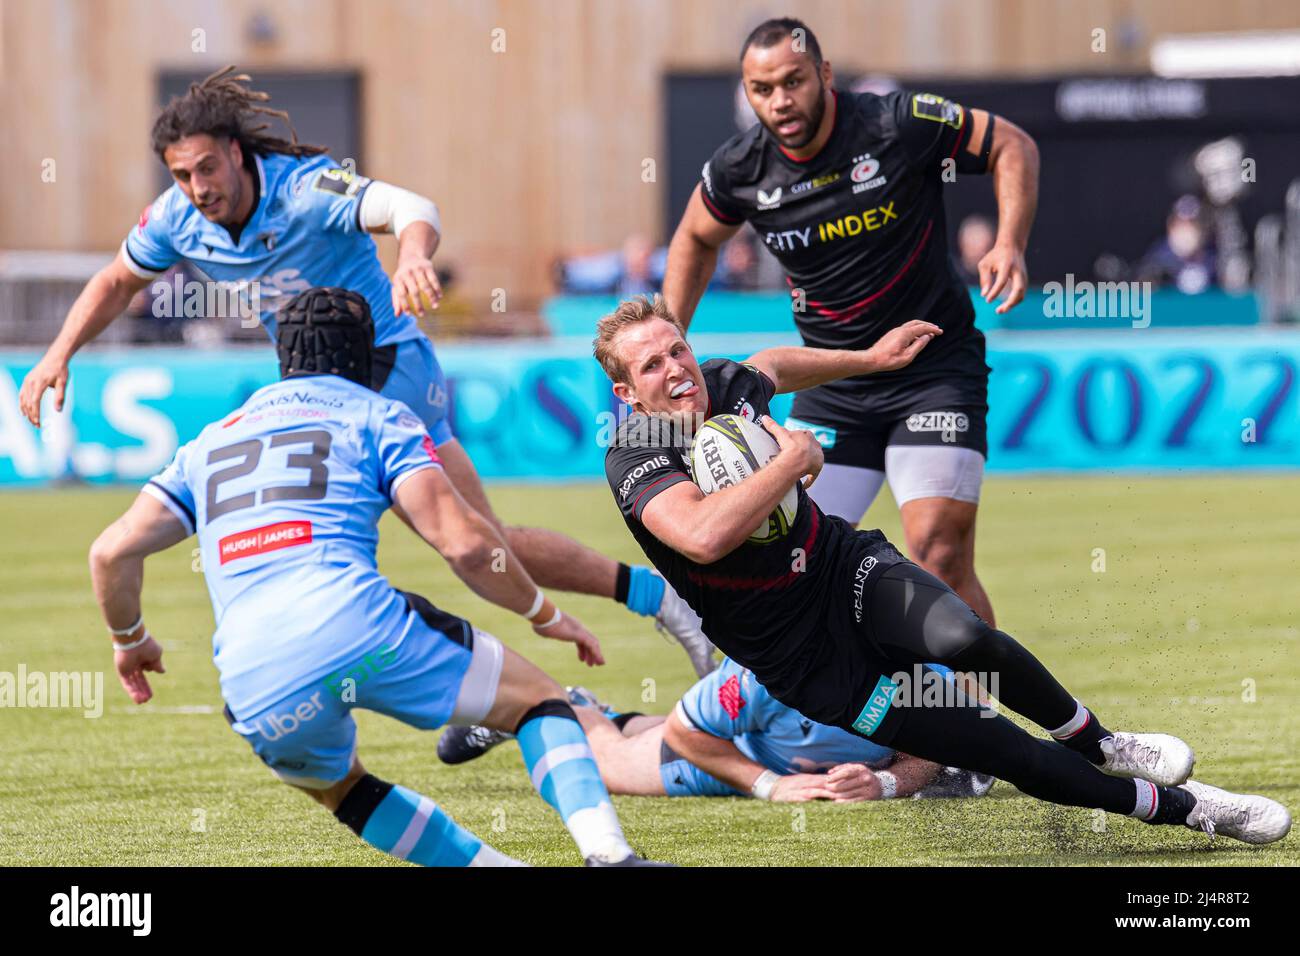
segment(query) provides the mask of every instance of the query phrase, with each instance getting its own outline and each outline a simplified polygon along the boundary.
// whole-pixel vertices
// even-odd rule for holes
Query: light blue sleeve
[[[158,474],[147,482],[142,491],[155,498],[177,517],[191,534],[196,531],[196,518],[195,499],[189,474],[190,461],[198,440],[197,438],[179,448],[171,463]]]
[[[131,229],[124,243],[124,249],[130,270],[142,278],[150,278],[165,271],[182,257],[176,252],[172,239],[172,224],[168,200],[170,189],[144,209],[136,226]]]
[[[298,213],[307,215],[321,230],[354,235],[366,233],[360,223],[360,208],[362,199],[371,180],[336,164],[326,158],[301,165],[289,178],[287,187],[296,198],[295,202]]]
[[[379,468],[379,484],[390,501],[399,484],[416,471],[431,467],[442,467],[435,445],[423,422],[402,402],[388,401],[378,431]]]
[[[696,728],[723,739],[733,739],[740,735],[760,731],[765,723],[767,702],[771,700],[766,692],[742,666],[727,658],[720,667],[691,687],[679,701],[679,712]]]

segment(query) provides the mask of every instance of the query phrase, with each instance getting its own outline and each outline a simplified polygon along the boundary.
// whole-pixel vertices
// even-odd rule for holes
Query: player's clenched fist
[[[418,254],[401,259],[392,277],[392,301],[394,313],[398,315],[406,313],[423,317],[427,306],[431,310],[437,308],[441,298],[442,290],[432,263]]]
[[[824,453],[819,443],[810,431],[804,430],[789,431],[769,417],[764,417],[760,424],[776,441],[781,453],[798,456],[800,463],[800,474],[804,476],[803,485],[805,489],[811,486],[822,469],[824,462]]]
[[[20,407],[22,412],[33,425],[40,427],[40,405],[45,392],[50,388],[55,388],[54,406],[56,411],[62,412],[69,375],[68,363],[52,359],[46,356],[25,376],[20,393]]]

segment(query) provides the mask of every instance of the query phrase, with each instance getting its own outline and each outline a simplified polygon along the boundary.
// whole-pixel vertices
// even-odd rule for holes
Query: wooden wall
[[[1267,0],[892,0],[277,0],[0,0],[0,137],[6,161],[0,212],[0,249],[114,249],[153,193],[155,172],[146,139],[155,107],[155,72],[162,67],[204,69],[235,61],[255,75],[258,68],[354,68],[362,72],[366,173],[424,192],[439,202],[446,232],[445,248],[475,297],[500,286],[520,304],[546,290],[548,261],[559,249],[616,245],[633,230],[665,236],[656,184],[642,182],[643,159],[659,157],[661,75],[667,70],[733,70],[737,46],[747,29],[769,14],[801,15],[817,31],[829,60],[846,68],[913,74],[1031,74],[1142,70],[1149,40],[1162,33],[1300,27],[1300,6]],[[269,15],[277,39],[255,43],[247,24],[258,11]],[[1108,29],[1108,53],[1091,52],[1092,29]],[[492,52],[493,29],[504,29],[505,52]],[[42,162],[54,159],[55,182],[42,182]],[[201,30],[206,50],[194,52],[195,30]]]

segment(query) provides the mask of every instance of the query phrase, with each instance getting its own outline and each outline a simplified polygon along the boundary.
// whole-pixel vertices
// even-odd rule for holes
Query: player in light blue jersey
[[[603,663],[598,640],[546,599],[495,528],[463,500],[447,477],[430,433],[406,405],[369,389],[374,330],[365,298],[349,290],[325,288],[300,292],[282,308],[277,334],[282,380],[259,390],[235,413],[206,427],[95,542],[90,555],[95,593],[113,638],[115,665],[124,688],[137,704],[151,699],[146,672],[163,673],[162,649],[144,626],[141,604],[144,558],[197,534],[215,619],[214,653],[227,720],[280,779],[309,793],[370,844],[401,859],[428,865],[508,865],[516,863],[461,828],[427,796],[375,778],[358,761],[354,708],[373,710],[424,730],[450,722],[478,723],[515,733],[534,786],[560,814],[588,865],[644,865],[627,844],[580,724],[557,683],[490,635],[416,595],[395,589],[376,569],[377,523],[389,506],[480,596],[527,618],[542,637],[574,642],[587,665]]]
[[[153,126],[152,146],[175,183],[141,213],[113,262],[93,277],[72,307],[56,340],[24,380],[19,401],[26,417],[39,427],[42,396],[52,387],[56,411],[62,409],[72,356],[124,311],[132,296],[180,260],[189,263],[242,321],[261,322],[274,341],[277,312],[292,295],[313,286],[340,286],[356,290],[368,300],[377,332],[370,385],[384,396],[402,401],[421,418],[433,438],[448,477],[468,503],[497,526],[541,586],[613,598],[654,621],[684,645],[699,675],[713,668],[712,647],[699,627],[699,618],[651,568],[619,563],[554,530],[503,526],[492,509],[473,464],[451,430],[446,382],[433,348],[415,320],[437,306],[441,291],[431,260],[441,240],[438,210],[430,200],[385,182],[366,179],[331,159],[322,148],[268,134],[267,117],[288,117],[263,105],[268,96],[249,89],[231,67],[212,75],[166,106]],[[398,237],[398,263],[391,279],[383,271],[371,233],[390,233]]]
[[[802,802],[821,799],[848,802],[908,797],[982,796],[991,788],[994,778],[940,765],[876,744],[859,735],[813,721],[772,697],[748,669],[727,658],[720,667],[688,689],[667,717],[614,712],[581,688],[571,688],[569,698],[588,736],[605,783],[614,794],[649,796],[751,796],[779,802]],[[461,763],[480,755],[510,736],[481,727],[452,727],[443,733],[437,752],[446,763]],[[951,676],[949,669],[933,664],[934,670]]]

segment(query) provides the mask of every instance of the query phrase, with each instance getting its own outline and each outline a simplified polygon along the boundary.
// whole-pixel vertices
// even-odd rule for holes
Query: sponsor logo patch
[[[625,500],[636,482],[650,472],[660,467],[671,467],[672,461],[665,455],[658,455],[641,463],[626,474],[619,487],[620,500]]]
[[[888,678],[882,675],[879,679],[870,697],[857,718],[852,725],[854,730],[863,735],[869,735],[877,730],[892,705],[897,686]]]
[[[774,209],[779,207],[783,193],[782,187],[777,187],[774,191],[769,194],[761,188],[757,190],[758,209],[763,210]]]
[[[957,104],[938,95],[926,93],[917,93],[912,98],[912,112],[915,117],[942,123],[956,130],[961,130],[964,119],[964,110]]]
[[[949,411],[934,411],[923,413],[915,413],[909,416],[905,423],[909,432],[939,432],[943,441],[948,443],[955,442],[957,434],[968,432],[970,425],[969,417],[965,413]]]
[[[878,563],[874,556],[867,556],[860,564],[856,571],[853,588],[854,598],[854,616],[856,622],[861,622],[863,611],[863,595],[865,583],[870,573]]]
[[[219,540],[219,557],[222,565],[234,560],[268,552],[310,543],[312,539],[312,524],[308,521],[286,521],[227,535]]]
[[[720,686],[718,692],[719,703],[732,720],[737,720],[741,710],[747,703],[741,694],[738,675],[733,675]]]

